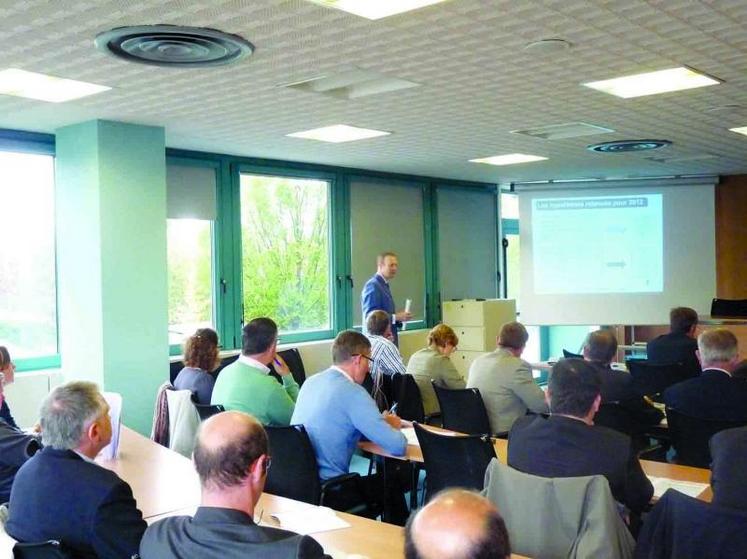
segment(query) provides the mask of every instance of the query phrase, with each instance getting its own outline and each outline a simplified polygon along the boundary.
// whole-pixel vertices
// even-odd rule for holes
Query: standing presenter
[[[377,273],[369,279],[364,286],[361,294],[362,320],[365,325],[368,314],[375,310],[382,310],[386,312],[392,317],[393,325],[392,330],[393,342],[398,346],[398,331],[404,322],[410,320],[412,316],[408,309],[395,311],[395,304],[390,289],[389,282],[396,276],[398,269],[398,262],[397,255],[391,252],[384,252],[377,256]]]

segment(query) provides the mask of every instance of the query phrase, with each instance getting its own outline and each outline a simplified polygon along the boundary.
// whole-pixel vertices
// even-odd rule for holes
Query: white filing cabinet
[[[442,305],[443,323],[452,327],[459,337],[459,349],[450,357],[457,369],[466,380],[471,363],[479,356],[496,348],[496,342],[498,334],[503,324],[516,320],[516,307],[515,300],[509,299],[498,299],[480,300],[467,299],[454,301],[445,301]]]

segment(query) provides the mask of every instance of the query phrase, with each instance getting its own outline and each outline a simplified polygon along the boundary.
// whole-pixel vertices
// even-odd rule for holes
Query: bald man
[[[182,559],[198,557],[202,559],[257,559],[270,557],[284,559],[318,559],[327,557],[318,543],[310,537],[283,530],[258,526],[254,521],[255,507],[263,491],[270,462],[267,436],[261,424],[250,415],[237,411],[230,411],[215,415],[200,425],[193,460],[201,482],[202,494],[201,505],[193,516],[176,516],[167,518],[153,524],[146,531],[140,546],[141,559]]]
[[[508,535],[504,522],[495,506],[489,501],[475,492],[462,489],[451,489],[439,493],[424,507],[408,520],[405,532],[405,559],[505,559],[511,555]]]

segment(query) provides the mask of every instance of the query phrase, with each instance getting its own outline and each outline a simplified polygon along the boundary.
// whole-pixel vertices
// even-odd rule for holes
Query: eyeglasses
[[[268,454],[264,462],[264,471],[265,473],[270,469],[272,461],[272,459]]]
[[[374,363],[375,360],[369,356],[368,356],[364,354],[353,354],[353,356],[358,356],[363,358],[367,360],[371,363]]]

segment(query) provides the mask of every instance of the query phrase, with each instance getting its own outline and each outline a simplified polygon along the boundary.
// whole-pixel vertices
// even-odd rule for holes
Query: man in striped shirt
[[[397,347],[393,342],[391,315],[382,310],[374,310],[368,314],[366,321],[367,336],[371,343],[371,356],[373,361],[370,365],[370,372],[374,385],[372,395],[381,409],[386,409],[389,405],[382,391],[383,375],[390,376],[397,372],[403,374],[407,371]]]

